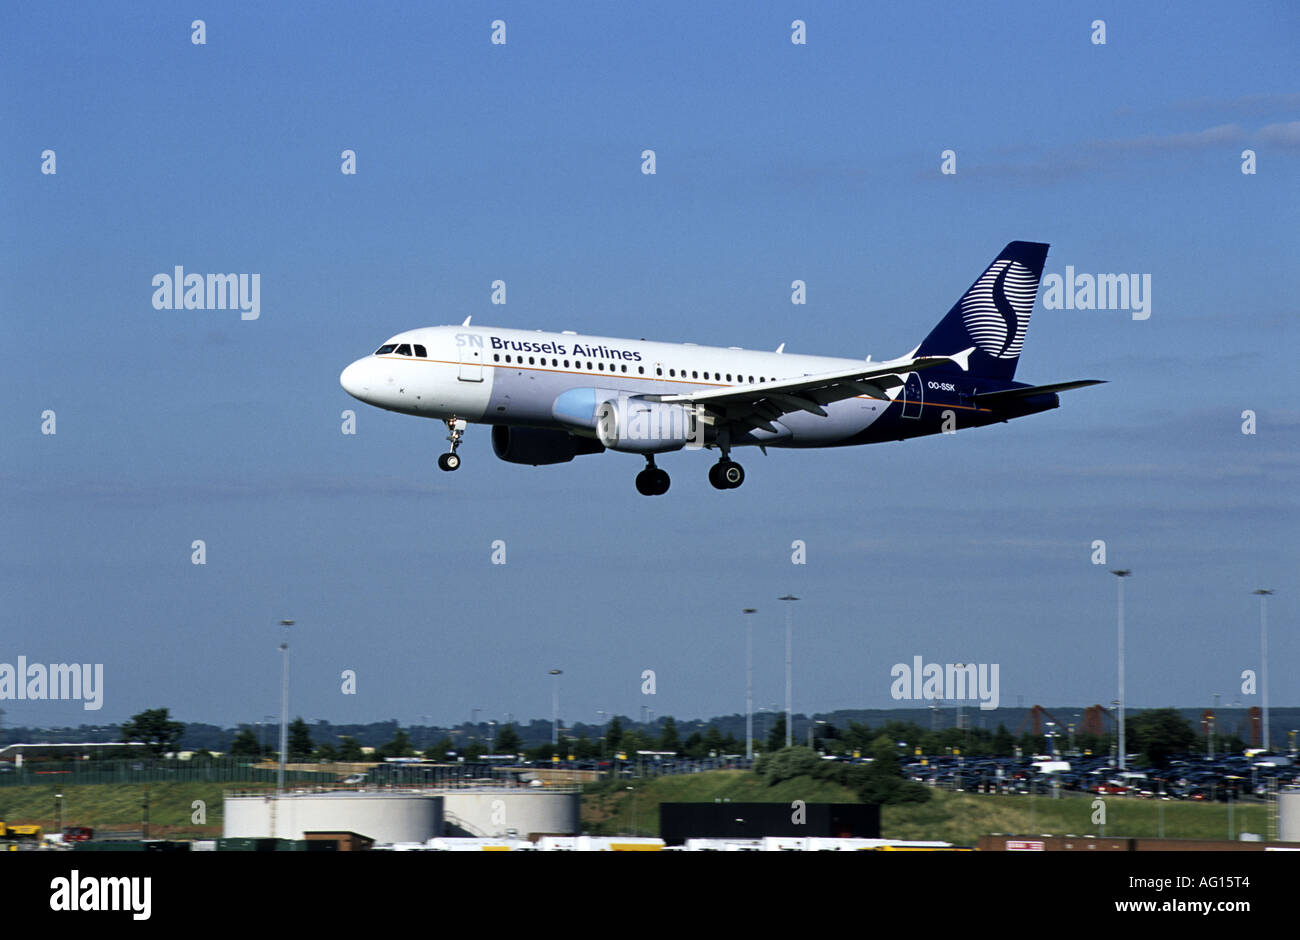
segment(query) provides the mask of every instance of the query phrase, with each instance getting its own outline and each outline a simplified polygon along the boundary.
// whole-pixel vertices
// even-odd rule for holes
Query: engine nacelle
[[[491,434],[493,450],[497,457],[508,462],[535,466],[570,462],[575,456],[602,452],[604,448],[598,441],[574,435],[567,431],[494,425]]]
[[[681,404],[657,402],[607,389],[579,388],[564,392],[553,402],[552,413],[556,420],[573,428],[581,435],[593,435],[605,448],[628,453],[658,453],[678,450],[686,446],[704,446],[704,423],[700,421],[693,407]]]
[[[624,398],[619,400],[603,402],[596,410],[596,438],[606,447],[613,450],[632,453],[658,453],[678,450],[689,444],[703,446],[703,425],[698,420],[694,409],[685,405],[646,401],[634,398]]]

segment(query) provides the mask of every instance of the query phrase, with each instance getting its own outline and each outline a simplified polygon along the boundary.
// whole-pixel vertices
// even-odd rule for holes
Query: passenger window
[[[697,370],[692,370],[692,377],[697,379],[699,378],[699,374]]]
[[[638,366],[638,373],[640,374],[644,374],[644,367],[642,366]]]
[[[662,368],[660,367],[656,367],[656,375],[661,376],[662,376],[663,372]]]
[[[531,365],[535,364],[535,360],[534,357],[530,356],[528,360],[529,364]]]
[[[415,356],[422,358],[427,358],[427,351],[425,346],[417,344],[414,346]]]
[[[494,354],[494,362],[499,362],[500,360],[500,354]]]
[[[669,372],[670,377],[675,377],[675,369],[671,368],[670,367]]]
[[[621,371],[625,373],[627,372],[627,368],[626,364],[622,364],[621,369]]]
[[[729,372],[727,375],[726,373],[726,379],[727,383],[732,381],[732,376]]]
[[[569,360],[563,360],[564,368],[568,369],[569,367]]]

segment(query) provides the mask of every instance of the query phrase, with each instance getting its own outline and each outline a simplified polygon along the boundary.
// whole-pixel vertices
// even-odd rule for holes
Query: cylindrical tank
[[[550,792],[540,789],[443,790],[445,834],[449,836],[465,836],[498,838],[510,836],[529,838],[530,834],[576,834],[579,830],[580,793],[575,792]]]
[[[423,842],[442,834],[442,797],[415,793],[335,792],[274,795],[227,795],[224,800],[223,836],[228,837],[270,837],[301,840],[308,831],[347,831],[366,836],[378,843]]]
[[[1300,789],[1286,789],[1278,791],[1278,837],[1280,841],[1300,842]]]

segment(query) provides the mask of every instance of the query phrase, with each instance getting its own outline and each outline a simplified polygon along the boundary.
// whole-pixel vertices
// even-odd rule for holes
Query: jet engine
[[[491,435],[493,450],[497,457],[507,462],[537,466],[570,462],[575,456],[602,452],[604,448],[598,441],[574,435],[562,430],[543,429],[496,425],[492,429]]]
[[[657,402],[607,389],[579,388],[563,392],[553,403],[552,414],[559,421],[573,428],[578,434],[595,437],[605,448],[628,453],[651,454],[678,450],[689,444],[704,446],[704,424],[698,418],[694,408],[682,404]]]

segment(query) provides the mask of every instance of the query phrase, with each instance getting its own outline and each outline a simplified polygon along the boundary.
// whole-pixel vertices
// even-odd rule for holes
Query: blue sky
[[[103,662],[103,711],[68,702],[0,702],[10,725],[113,721],[163,705],[183,720],[236,723],[278,713],[278,618],[295,617],[292,712],[337,721],[544,717],[552,705],[547,669],[562,668],[562,716],[592,722],[599,711],[700,717],[744,708],[742,607],[755,606],[756,702],[783,702],[783,593],[795,592],[795,710],[891,706],[889,666],[910,661],[999,663],[1004,704],[1108,703],[1115,695],[1115,582],[1090,560],[1092,540],[1106,540],[1109,566],[1128,566],[1128,701],[1137,707],[1242,701],[1240,672],[1259,667],[1257,586],[1277,589],[1269,607],[1273,704],[1296,704],[1297,443],[1296,210],[1300,203],[1300,29],[1289,5],[1264,3],[1228,13],[1219,5],[738,4],[715,6],[502,3],[368,8],[56,4],[7,9],[0,34],[0,298],[4,311],[0,661]],[[1036,309],[1017,378],[1038,383],[1101,377],[1109,384],[1064,395],[1062,409],[996,428],[864,448],[743,455],[745,487],[720,494],[706,484],[707,456],[685,452],[661,460],[675,482],[664,499],[635,494],[636,456],[609,454],[537,470],[496,461],[485,428],[470,428],[459,473],[438,472],[442,425],[365,408],[338,388],[338,371],[396,331],[474,318],[480,323],[875,358],[904,354],[923,337],[1008,240],[1050,241],[1046,272],[1150,273],[1153,313]],[[193,272],[259,272],[262,312],[153,310],[151,278],[179,264]],[[505,279],[509,303],[493,307],[488,285]],[[794,278],[808,282],[808,304],[789,303]],[[339,433],[346,408],[358,410],[358,434]],[[807,45],[789,42],[793,19],[807,21]],[[343,149],[357,152],[357,175],[339,173]],[[207,542],[207,565],[190,564],[192,540]],[[507,22],[507,45],[488,42],[496,17]],[[957,151],[957,174],[938,172],[943,150]],[[190,43],[193,18],[206,20],[206,46]],[[657,174],[639,172],[644,148],[657,151]],[[490,564],[493,540],[506,541],[507,565]],[[342,695],[340,673],[357,672],[357,695]],[[807,565],[790,564],[793,540],[807,543]],[[642,695],[642,670],[656,670],[657,694]],[[1089,42],[1095,18],[1106,20],[1107,44]],[[1256,151],[1258,173],[1241,173],[1242,150]],[[56,151],[57,174],[40,173],[43,150]],[[45,410],[57,413],[57,434],[39,433]],[[1257,434],[1240,433],[1245,409],[1257,413]]]

